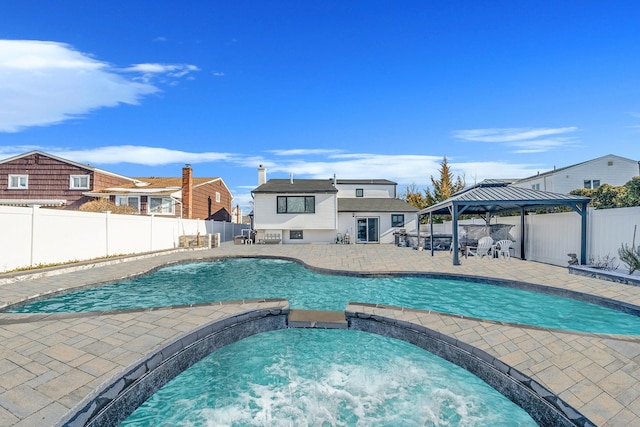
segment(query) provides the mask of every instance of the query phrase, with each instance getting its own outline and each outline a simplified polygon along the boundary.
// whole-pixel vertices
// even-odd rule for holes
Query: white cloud
[[[231,156],[227,153],[209,152],[198,153],[154,147],[125,145],[123,146],[111,146],[103,147],[87,150],[62,150],[52,153],[61,157],[72,159],[79,162],[95,164],[116,164],[125,162],[150,166],[154,166],[179,163],[188,163],[193,164],[226,160]]]
[[[149,166],[156,166],[179,163],[187,163],[194,164],[229,160],[232,155],[228,153],[208,152],[189,152],[164,148],[142,146],[125,145],[121,146],[110,146],[81,150],[45,147],[26,146],[9,148],[0,146],[0,157],[10,157],[34,150],[40,150],[56,156],[82,163],[97,165],[127,163]]]
[[[179,78],[184,76],[193,71],[200,71],[197,66],[186,64],[171,64],[149,63],[142,63],[140,64],[135,64],[129,67],[123,69],[123,71],[129,72],[140,73],[144,76],[141,77],[149,81],[152,75],[165,75],[170,77]]]
[[[544,136],[564,134],[578,131],[577,127],[566,127],[562,128],[497,128],[481,129],[463,130],[453,131],[454,138],[471,141],[484,142],[510,142],[528,140],[532,140]]]
[[[28,127],[53,125],[67,120],[79,118],[91,111],[99,108],[116,106],[120,104],[138,104],[141,97],[161,91],[158,87],[150,83],[150,73],[176,79],[198,68],[190,65],[139,64],[128,68],[128,72],[137,73],[132,77],[128,77],[108,63],[97,60],[87,54],[78,51],[68,44],[48,41],[22,40],[0,40],[0,132],[18,132]],[[143,71],[145,65],[155,65],[154,71]],[[142,72],[142,81],[136,81],[140,74]]]
[[[576,145],[577,141],[577,137],[561,136],[577,131],[578,127],[565,127],[561,128],[494,128],[482,129],[460,130],[452,132],[452,137],[468,141],[490,143],[502,143],[508,146],[515,147],[512,153],[535,153],[546,152],[559,147],[564,147]]]
[[[344,150],[332,149],[290,149],[288,150],[273,150],[267,151],[273,154],[279,156],[290,156],[313,155],[324,155],[341,153]]]
[[[281,161],[283,159],[253,159],[243,165],[247,167],[255,167],[259,164],[263,164],[271,176],[276,175],[283,178],[291,173],[302,178],[328,179],[335,174],[339,178],[349,179],[374,178],[384,177],[396,182],[402,186],[414,183],[422,186],[430,184],[431,175],[439,179],[442,156],[416,155],[405,154],[389,155],[358,153],[350,153],[336,156],[329,156],[323,160],[316,161],[304,160]],[[452,158],[447,159],[454,176],[462,176],[471,184],[487,178],[521,178],[535,174],[538,168],[531,165],[523,164],[492,162],[459,162]]]

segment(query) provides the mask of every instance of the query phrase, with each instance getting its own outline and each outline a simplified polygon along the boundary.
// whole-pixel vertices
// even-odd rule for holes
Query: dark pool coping
[[[109,380],[84,399],[55,425],[59,427],[73,427],[86,426],[97,427],[118,425],[166,383],[203,358],[222,347],[255,334],[292,327],[289,323],[290,308],[266,308],[246,311],[207,323],[188,332],[146,355],[143,359],[132,365],[121,374]],[[587,418],[538,382],[482,350],[456,339],[423,326],[382,316],[348,310],[344,312],[349,329],[378,334],[408,342],[459,366],[475,375],[522,408],[541,426],[595,426]]]
[[[87,426],[96,427],[118,425],[138,407],[165,384],[182,372],[217,349],[252,335],[273,330],[286,328],[289,308],[266,308],[247,311],[210,322],[186,333],[148,354],[140,361],[132,365],[119,376],[110,379],[83,400],[57,423],[58,427],[74,427]]]
[[[523,409],[541,426],[578,426],[589,427],[596,425],[562,399],[535,380],[484,351],[466,343],[421,325],[373,314],[346,310],[345,315],[349,325],[349,329],[363,331],[401,340],[408,342],[461,367],[475,375]]]

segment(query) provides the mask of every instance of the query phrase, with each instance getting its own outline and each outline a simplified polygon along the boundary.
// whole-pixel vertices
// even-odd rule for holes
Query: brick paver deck
[[[163,343],[210,321],[254,308],[260,304],[283,304],[274,302],[266,302],[99,313],[36,315],[0,313],[0,426],[41,426],[52,425],[100,385],[157,348]],[[615,426],[637,425],[640,421],[640,336],[597,335],[502,324],[416,310],[371,307],[354,303],[349,310],[369,312],[426,326],[484,350],[540,382],[597,424]],[[583,292],[640,305],[640,288],[568,274],[567,269],[513,258],[509,261],[465,259],[460,266],[453,266],[448,252],[438,252],[434,258],[427,252],[385,245],[225,245],[217,249],[177,251],[98,263],[87,263],[29,273],[0,275],[0,306],[16,303],[26,298],[99,283],[106,283],[147,272],[168,263],[236,256],[271,256],[295,259],[319,269],[374,273],[425,272],[450,273],[521,281]]]

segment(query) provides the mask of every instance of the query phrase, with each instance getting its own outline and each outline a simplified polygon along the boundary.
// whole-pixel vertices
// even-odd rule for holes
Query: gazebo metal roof
[[[586,197],[562,194],[511,186],[509,181],[501,180],[486,180],[474,186],[463,190],[446,200],[421,210],[417,213],[419,225],[421,216],[431,215],[451,215],[453,224],[452,247],[458,247],[458,216],[464,214],[487,214],[520,212],[522,229],[521,250],[522,257],[524,260],[524,215],[526,211],[557,206],[568,206],[581,215],[582,219],[581,254],[581,263],[586,264],[586,237],[587,205],[591,199]],[[459,265],[458,251],[453,251],[453,265]],[[433,235],[432,221],[430,220],[431,234]]]

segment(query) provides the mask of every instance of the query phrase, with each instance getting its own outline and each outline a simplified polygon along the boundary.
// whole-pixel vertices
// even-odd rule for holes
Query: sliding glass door
[[[371,217],[369,218],[357,218],[357,243],[377,243],[379,240],[379,218],[375,217]]]

